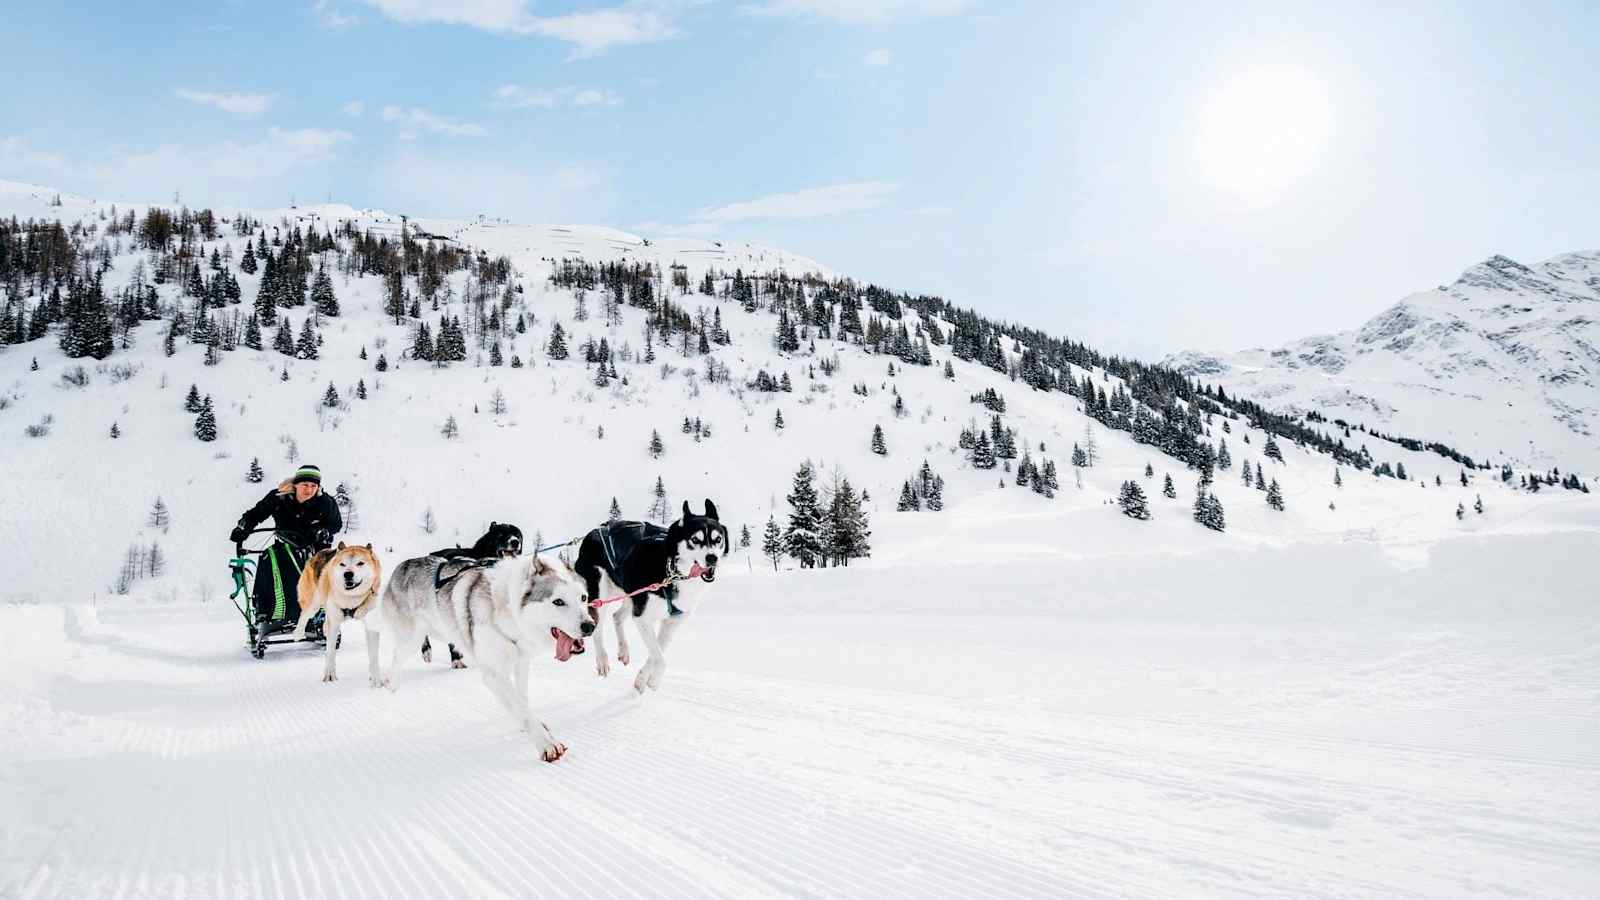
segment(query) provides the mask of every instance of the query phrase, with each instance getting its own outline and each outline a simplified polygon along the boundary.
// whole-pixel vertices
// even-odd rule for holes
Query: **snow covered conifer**
[[[1232,464],[1232,460],[1228,450],[1225,438],[1219,441],[1219,445],[1216,457],[1216,467],[1220,470],[1227,470],[1231,468]]]
[[[660,524],[666,524],[672,515],[662,477],[658,475],[657,480],[652,490],[652,503],[647,514],[647,518]]]
[[[1264,478],[1261,464],[1258,462],[1256,465],[1254,485],[1255,489],[1264,491],[1268,489]]]
[[[1162,490],[1163,496],[1174,500],[1177,496],[1176,490],[1170,474],[1166,474]]]
[[[1283,456],[1281,450],[1275,440],[1274,435],[1269,432],[1267,435],[1267,440],[1263,452],[1264,456],[1278,462],[1283,462]]]
[[[252,458],[246,477],[247,482],[252,483],[260,483],[264,477],[264,473],[257,457]]]
[[[194,431],[196,438],[203,442],[210,442],[215,440],[217,436],[217,425],[211,397],[207,395],[202,402],[201,408],[194,425]]]
[[[912,489],[909,481],[903,482],[902,491],[897,502],[896,511],[915,511],[920,510],[920,502]]]
[[[1147,462],[1144,474],[1146,478],[1152,478],[1154,474],[1153,465]]]
[[[253,350],[260,350],[264,349],[262,334],[258,317],[253,311],[246,320],[243,341],[244,346]]]
[[[791,506],[790,522],[784,536],[784,549],[786,554],[792,557],[804,568],[815,568],[823,549],[821,541],[822,516],[814,483],[815,470],[808,460],[800,468],[794,477],[791,493],[785,498]]]
[[[120,437],[121,431],[116,421],[114,421],[109,431],[109,435],[112,439],[116,439]]]
[[[780,432],[784,429],[785,425],[781,410],[781,409],[776,411],[774,419],[774,429]]]
[[[995,468],[997,461],[995,454],[987,433],[980,431],[977,436],[972,452],[972,464],[976,469],[989,470]]]
[[[1139,520],[1149,520],[1151,516],[1146,497],[1140,486],[1134,480],[1124,480],[1119,493],[1118,504],[1124,515]]]
[[[617,498],[613,495],[608,510],[607,522],[614,522],[621,519],[622,513]]]
[[[502,354],[499,340],[497,339],[492,343],[490,353],[490,366],[497,367],[504,365],[504,359]]]
[[[170,524],[170,513],[162,498],[158,495],[147,517],[147,524],[152,527],[160,528],[165,532]]]
[[[319,265],[311,290],[311,300],[319,314],[336,318],[340,313],[340,308],[334,290],[332,282],[324,266]]]
[[[1484,512],[1484,505],[1480,495],[1476,495],[1474,509],[1476,513],[1481,514]]]
[[[296,347],[292,331],[292,325],[286,315],[278,324],[273,343],[273,350],[287,356],[294,356]]]
[[[334,384],[330,381],[322,399],[323,407],[336,408],[340,402],[340,398]]]
[[[882,456],[886,456],[887,450],[883,431],[881,425],[875,424],[873,430],[871,438],[870,448],[873,453]]]
[[[774,516],[770,516],[763,533],[762,553],[772,560],[776,572],[778,568],[778,563],[784,554],[782,531],[776,522]]]
[[[1074,443],[1071,459],[1072,466],[1080,469],[1088,466],[1088,456],[1078,444]]]
[[[1340,468],[1336,466],[1334,478],[1333,482],[1336,488],[1342,487],[1342,477]]]
[[[1455,513],[1456,518],[1459,520],[1463,519],[1465,514],[1465,506],[1461,503],[1459,501]]]
[[[569,355],[564,332],[559,322],[553,325],[550,337],[547,344],[547,354],[551,359],[560,360],[566,360]]]
[[[452,413],[441,428],[440,433],[447,439],[455,439],[459,434],[459,427],[455,418]]]
[[[742,524],[739,541],[740,548],[749,548],[752,541],[751,533],[748,524]]]
[[[1267,490],[1266,501],[1269,508],[1279,511],[1284,511],[1284,501],[1281,490],[1276,478],[1273,478]]]
[[[387,372],[389,365],[385,354],[380,353],[380,354],[374,366],[375,370],[379,372]]]
[[[184,407],[186,411],[193,413],[197,413],[201,410],[202,404],[202,399],[196,384],[191,384],[191,387],[186,397]]]
[[[658,431],[653,429],[647,450],[652,459],[656,459],[660,458],[664,452],[664,445],[661,437]]]
[[[365,400],[369,397],[364,383],[364,379],[358,379],[358,383],[355,391],[357,399]]]

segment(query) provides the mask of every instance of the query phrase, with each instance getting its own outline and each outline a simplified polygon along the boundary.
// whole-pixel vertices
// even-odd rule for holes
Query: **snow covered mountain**
[[[1279,411],[1303,413],[1314,410],[1386,433],[1445,443],[1476,459],[1502,459],[1535,467],[1566,466],[1592,471],[1600,466],[1600,251],[1563,254],[1530,267],[1498,255],[1466,270],[1454,283],[1406,297],[1353,331],[1308,337],[1280,348],[1248,350],[1232,354],[1183,352],[1162,361],[1184,373],[1245,394]]]

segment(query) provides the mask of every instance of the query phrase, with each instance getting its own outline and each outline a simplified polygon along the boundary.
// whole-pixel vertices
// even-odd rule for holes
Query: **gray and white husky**
[[[474,563],[431,556],[406,560],[396,568],[384,587],[381,638],[392,649],[388,674],[373,682],[395,690],[401,658],[425,636],[454,645],[482,675],[488,688],[517,723],[534,738],[545,761],[554,763],[567,750],[533,714],[528,694],[529,664],[536,654],[554,651],[557,660],[565,661],[584,650],[583,639],[595,629],[586,604],[585,585],[565,563],[553,567],[534,554],[513,558]]]

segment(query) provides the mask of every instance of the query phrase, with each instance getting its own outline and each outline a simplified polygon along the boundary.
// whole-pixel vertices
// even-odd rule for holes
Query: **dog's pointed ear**
[[[492,520],[489,527],[491,530],[497,527],[499,523]]]
[[[535,555],[535,563],[533,571],[535,576],[542,577],[550,575],[552,570],[542,557]]]
[[[344,542],[340,541],[337,545],[337,550],[342,552],[345,548]]]
[[[373,546],[369,541],[369,543],[365,545],[365,549],[369,551],[369,552],[373,550]]]
[[[688,502],[684,501],[682,506],[683,520],[690,518],[692,514]]]
[[[716,519],[720,519],[718,512],[713,502],[708,497],[705,502],[706,516],[707,518]]]

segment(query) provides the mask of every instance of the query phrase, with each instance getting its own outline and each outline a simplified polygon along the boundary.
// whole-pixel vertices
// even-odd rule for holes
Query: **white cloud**
[[[266,110],[273,100],[271,95],[228,92],[197,91],[185,88],[175,90],[175,95],[181,99],[198,104],[211,106],[230,113],[249,117],[258,115]]]
[[[414,139],[419,131],[462,137],[475,137],[487,135],[487,131],[480,125],[470,122],[461,122],[438,116],[427,110],[415,107],[405,108],[395,105],[385,105],[381,112],[381,118],[385,121],[401,124],[401,137],[408,140]]]
[[[891,64],[892,58],[891,50],[882,48],[870,50],[863,58],[863,65],[870,67],[885,67]]]
[[[770,195],[753,200],[734,203],[703,211],[695,218],[712,222],[730,222],[754,219],[805,219],[861,211],[878,206],[897,186],[888,182],[868,181],[833,185],[787,193]]]
[[[466,218],[480,213],[521,222],[597,221],[608,218],[617,193],[611,171],[586,163],[528,164],[490,159],[463,158],[459,153],[440,156],[403,148],[399,154],[379,164],[373,172],[373,191],[387,205],[410,214]],[[440,171],[450,172],[447,181],[438,177]]]
[[[361,116],[364,112],[364,101],[354,100],[346,103],[341,107],[341,111],[348,116],[357,117]]]
[[[637,0],[620,6],[575,12],[563,15],[542,17],[529,13],[527,0],[460,0],[446,5],[427,0],[363,0],[393,20],[411,24],[435,23],[461,25],[494,32],[545,36],[574,44],[574,56],[591,56],[616,46],[661,41],[675,36],[679,33],[670,18],[653,3]]]
[[[552,108],[565,105],[576,107],[605,106],[617,106],[623,103],[621,96],[608,89],[584,88],[565,86],[553,89],[528,89],[516,85],[506,84],[497,89],[493,94],[496,105],[517,108]]]
[[[960,13],[975,5],[974,0],[769,0],[758,6],[745,8],[752,14],[827,21],[848,25],[884,25],[900,20],[939,17]]]
[[[331,30],[338,30],[353,26],[360,21],[357,17],[343,14],[332,6],[327,0],[315,0],[313,7],[313,13],[321,27]]]
[[[110,147],[105,160],[75,160],[53,153],[37,151],[16,138],[0,140],[0,156],[17,163],[20,168],[72,180],[74,190],[112,190],[130,198],[148,193],[153,186],[195,189],[217,182],[251,182],[284,174],[292,170],[333,160],[336,149],[353,138],[343,130],[270,128],[259,140],[206,143],[163,144],[145,149]]]

